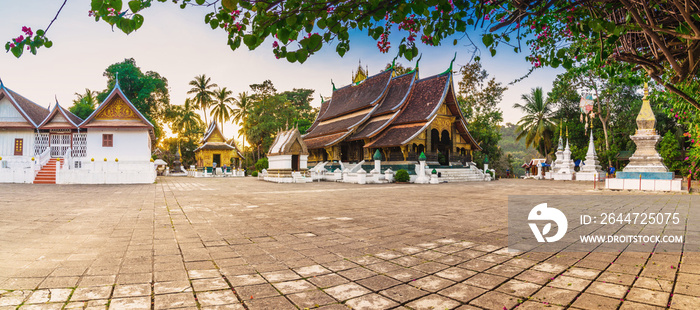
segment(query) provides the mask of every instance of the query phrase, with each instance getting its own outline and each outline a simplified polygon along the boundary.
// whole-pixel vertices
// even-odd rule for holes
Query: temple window
[[[17,156],[22,156],[23,154],[23,139],[19,138],[17,139],[15,139],[14,150],[14,155]]]
[[[102,146],[105,147],[113,147],[113,134],[103,134],[102,137]]]

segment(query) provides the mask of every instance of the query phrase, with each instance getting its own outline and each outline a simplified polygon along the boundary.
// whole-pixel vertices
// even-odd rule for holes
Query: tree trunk
[[[608,166],[612,166],[611,157],[610,159],[609,153],[610,147],[607,130],[607,126],[606,121],[607,123],[607,117],[605,118],[605,122],[599,115],[600,120],[601,120],[604,133],[605,140],[606,146],[606,155],[608,159]]]

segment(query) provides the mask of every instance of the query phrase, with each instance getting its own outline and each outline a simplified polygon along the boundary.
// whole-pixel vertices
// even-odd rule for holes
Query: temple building
[[[272,144],[267,155],[269,166],[264,172],[262,176],[264,180],[269,181],[283,183],[302,183],[311,182],[312,178],[306,178],[308,154],[308,150],[297,127],[289,130],[279,132]]]
[[[351,162],[371,161],[374,153],[379,150],[385,162],[383,166],[402,166],[411,170],[419,155],[424,151],[429,166],[463,166],[471,160],[474,151],[481,151],[480,147],[470,134],[456,98],[451,64],[449,69],[442,73],[425,78],[420,78],[418,64],[415,70],[402,75],[397,75],[393,65],[387,70],[370,77],[360,65],[353,79],[353,84],[338,89],[334,87],[331,99],[322,103],[317,118],[303,137],[309,151],[308,165],[313,166],[321,162]]]
[[[84,184],[151,183],[155,180],[154,166],[150,159],[152,141],[154,137],[153,126],[133,105],[122,91],[117,81],[114,87],[106,98],[87,119],[83,120],[62,107],[57,103],[50,111],[13,92],[0,83],[0,161],[2,165],[0,171],[0,182],[21,183],[57,183],[61,184],[80,183]],[[13,141],[13,150],[8,150],[9,141]]]
[[[215,162],[217,167],[221,167],[225,164],[230,167],[240,167],[244,158],[242,154],[237,148],[233,139],[227,140],[216,122],[212,121],[204,135],[199,147],[194,151],[196,163],[198,168],[211,168]]]

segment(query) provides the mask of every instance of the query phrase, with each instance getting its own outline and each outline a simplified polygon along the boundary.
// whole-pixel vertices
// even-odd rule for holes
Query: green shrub
[[[261,170],[266,169],[269,167],[269,163],[267,158],[260,158],[255,164],[255,170],[258,171],[263,171]]]
[[[492,177],[490,178],[495,179],[494,175],[494,171],[489,169],[490,170],[485,171]]]
[[[251,175],[251,176],[256,177],[258,176],[258,171],[253,171]]]
[[[410,177],[406,169],[401,169],[396,172],[395,179],[396,182],[408,182],[410,179]]]

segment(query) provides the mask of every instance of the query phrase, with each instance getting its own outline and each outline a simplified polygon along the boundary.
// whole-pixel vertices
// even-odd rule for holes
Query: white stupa
[[[593,132],[591,129],[590,139],[585,161],[583,166],[580,171],[576,175],[576,180],[583,181],[591,181],[596,180],[600,181],[605,179],[605,173],[602,169],[598,160],[593,138]]]
[[[567,136],[566,145],[564,149],[561,153],[561,161],[559,156],[560,152],[557,152],[557,157],[556,168],[551,177],[555,180],[573,180],[575,173],[573,160],[571,158],[571,151],[569,146],[568,133],[568,127],[567,130]]]

